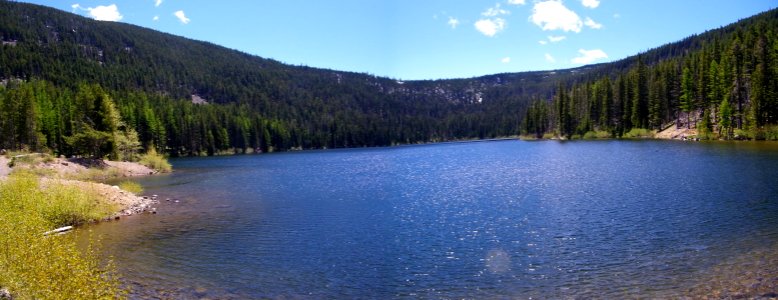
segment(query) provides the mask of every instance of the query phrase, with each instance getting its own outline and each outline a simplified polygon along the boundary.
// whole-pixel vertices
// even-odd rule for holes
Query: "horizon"
[[[227,48],[290,65],[359,73],[405,81],[472,78],[507,73],[555,71],[617,61],[774,9],[776,5],[753,0],[733,3],[729,1],[706,1],[701,8],[692,1],[665,1],[646,3],[624,3],[606,0],[484,1],[464,4],[433,1],[417,4],[409,1],[368,3],[352,0],[302,5],[305,1],[270,1],[242,3],[243,9],[201,2],[184,2],[173,0],[151,0],[143,1],[117,0],[57,1],[53,4],[40,0],[20,1],[51,7],[97,20],[121,22],[191,39],[208,42]],[[290,11],[300,14],[305,22],[293,22],[284,18]],[[697,16],[690,18],[677,17],[692,9],[696,10]],[[662,10],[662,22],[647,22],[653,18],[658,10]],[[253,34],[245,34],[241,28],[254,28]],[[338,9],[344,7],[355,8],[345,13]],[[416,10],[402,10],[412,6]]]

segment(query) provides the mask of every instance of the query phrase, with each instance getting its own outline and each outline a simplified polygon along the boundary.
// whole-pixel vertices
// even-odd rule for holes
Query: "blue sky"
[[[770,0],[517,0],[333,0],[265,0],[225,1],[176,0],[25,0],[98,19],[129,23],[185,37],[206,41],[290,64],[360,72],[406,80],[471,77],[495,73],[558,69],[616,60],[698,33],[725,25],[775,7],[778,2]]]

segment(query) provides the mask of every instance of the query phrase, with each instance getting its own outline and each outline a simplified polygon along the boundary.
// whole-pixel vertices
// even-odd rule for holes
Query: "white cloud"
[[[153,19],[153,21],[158,21],[159,20],[159,16],[154,16]]]
[[[548,42],[545,40],[541,40],[537,42],[542,45],[546,45]]]
[[[547,62],[554,63],[556,62],[555,58],[548,53],[545,53],[545,59]]]
[[[613,16],[613,18],[617,19],[621,18],[621,15],[619,13],[615,13]]]
[[[593,29],[601,29],[603,25],[594,21],[594,20],[589,17],[587,17],[584,22],[584,25]]]
[[[188,24],[191,20],[185,16],[185,13],[181,10],[174,12],[174,16],[176,16],[179,20],[180,22],[184,24]]]
[[[572,59],[572,63],[579,64],[588,64],[593,62],[596,60],[601,59],[608,58],[607,54],[600,49],[588,50],[583,49],[579,49],[580,56]]]
[[[501,15],[505,15],[510,14],[510,11],[505,10],[500,8],[501,5],[498,3],[493,7],[488,9],[482,13],[483,16],[488,17],[493,17]]]
[[[483,34],[490,37],[494,36],[505,28],[506,22],[501,18],[495,18],[493,19],[482,19],[477,21],[474,25],[477,30]]]
[[[532,13],[529,19],[543,30],[558,30],[580,32],[583,24],[579,16],[573,11],[564,6],[560,0],[549,0],[535,3]]]
[[[566,36],[548,36],[548,40],[553,43],[562,41],[562,40],[566,39]]]
[[[505,57],[501,59],[501,63],[505,64],[510,63],[511,59],[510,57]]]
[[[584,6],[589,8],[593,8],[591,9],[598,7],[600,3],[600,0],[583,0],[581,1],[583,5]]]
[[[120,21],[123,17],[118,10],[118,7],[114,4],[106,6],[101,5],[93,8],[92,7],[86,8],[83,7],[78,4],[71,5],[74,13],[77,10],[89,11],[89,16],[96,20],[103,21]]]
[[[457,19],[453,17],[449,17],[449,19],[447,23],[452,29],[456,29],[456,28],[460,23],[461,22]]]
[[[522,5],[526,4],[525,0],[508,0],[507,3],[513,5]]]
[[[155,7],[158,7],[162,4],[163,0],[156,0],[155,3]]]

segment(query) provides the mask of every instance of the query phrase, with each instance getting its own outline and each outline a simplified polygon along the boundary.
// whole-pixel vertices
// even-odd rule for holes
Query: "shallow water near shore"
[[[112,256],[135,298],[435,298],[622,298],[628,296],[669,297],[704,295],[770,296],[778,282],[778,146],[773,143],[688,143],[672,141],[621,141],[539,142],[497,141],[383,148],[296,152],[243,156],[173,159],[175,173],[138,179],[148,194],[159,194],[158,214],[134,216],[81,229],[76,234],[84,240],[100,236],[103,254]]]

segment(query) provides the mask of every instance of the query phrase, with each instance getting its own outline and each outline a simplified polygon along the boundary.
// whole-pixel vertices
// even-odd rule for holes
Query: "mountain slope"
[[[638,66],[638,56],[611,63],[564,70],[501,74],[465,79],[403,82],[364,74],[288,65],[204,42],[196,41],[127,24],[97,21],[43,6],[1,1],[0,6],[0,37],[4,44],[0,53],[0,79],[43,80],[55,90],[71,92],[55,92],[64,102],[78,92],[81,83],[96,83],[106,90],[116,102],[127,124],[137,129],[145,147],[154,144],[174,154],[214,153],[232,149],[256,149],[264,151],[275,149],[369,146],[516,135],[533,100],[549,100],[558,93],[559,83],[566,87],[609,77],[615,85],[617,78]],[[753,29],[757,23],[775,22],[777,12],[771,11],[734,24],[649,51],[639,56],[642,65],[653,66],[669,60],[683,60],[702,50],[702,45]],[[73,134],[73,129],[60,127],[58,133],[40,133],[48,136],[44,146],[60,151],[68,151],[61,137]],[[668,121],[678,108],[667,106],[662,121]],[[553,113],[546,127],[556,131]],[[206,105],[192,105],[191,99],[211,103]],[[9,143],[4,147],[14,147],[22,143]]]

